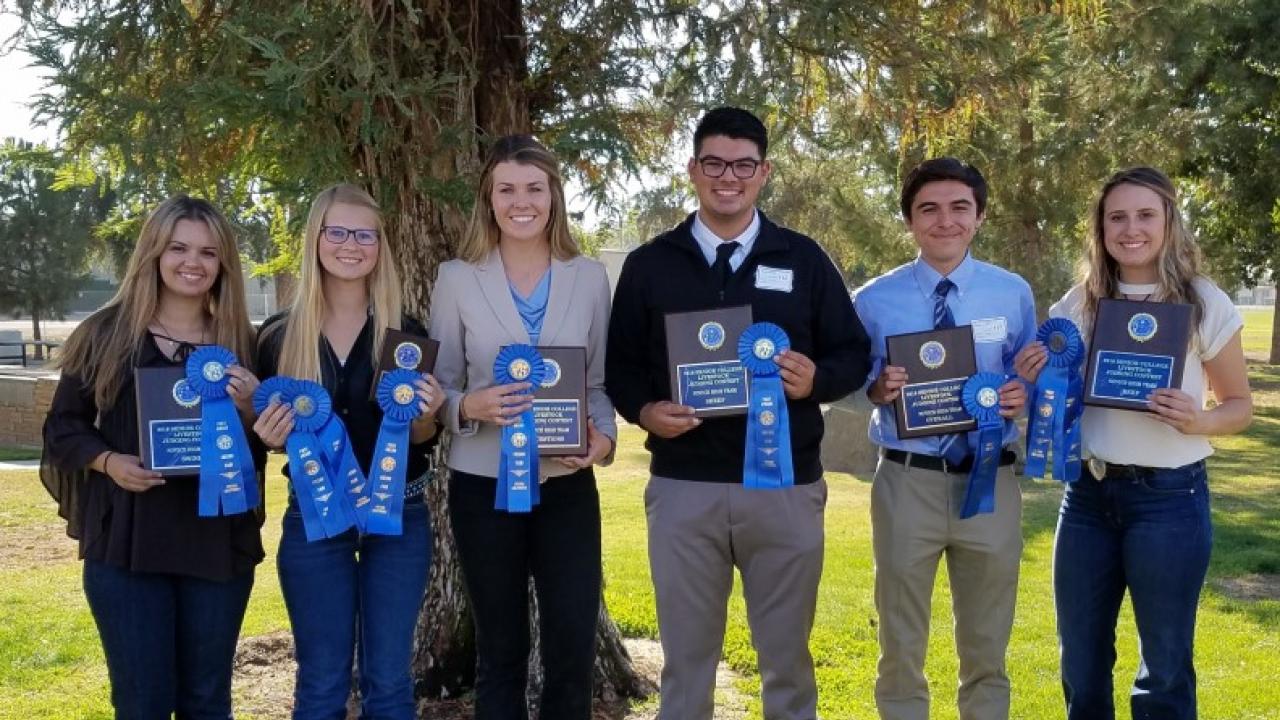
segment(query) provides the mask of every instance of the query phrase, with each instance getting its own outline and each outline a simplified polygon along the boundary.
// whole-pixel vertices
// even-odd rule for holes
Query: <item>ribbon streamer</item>
[[[528,513],[539,501],[539,470],[538,449],[532,407],[515,418],[513,423],[502,427],[500,454],[495,503],[495,509],[516,513]],[[526,344],[515,344],[502,347],[495,360],[494,371],[495,384],[500,385],[528,381],[535,389],[541,383],[545,373],[545,366],[542,357],[534,347]]]
[[[748,489],[782,489],[795,485],[787,402],[780,376],[780,369],[773,357],[790,348],[788,336],[782,328],[773,323],[761,322],[749,326],[740,336],[738,342],[738,357],[750,376],[749,400],[746,435],[743,484]]]
[[[1063,482],[1073,482],[1081,476],[1079,421],[1083,408],[1083,382],[1081,366],[1085,354],[1082,336],[1074,323],[1064,318],[1051,318],[1041,325],[1036,337],[1046,347],[1048,358],[1032,392],[1031,417],[1027,437],[1027,456],[1025,473],[1030,477],[1043,477],[1049,469],[1049,459],[1052,458],[1052,476]]]
[[[291,402],[295,414],[294,427],[286,440],[286,450],[289,460],[290,476],[304,524],[304,528],[308,542],[339,535],[355,525],[354,513],[348,505],[346,493],[337,489],[320,435],[332,416],[332,401],[324,387],[314,381],[294,380],[295,392]]]
[[[337,487],[345,492],[347,505],[352,511],[355,522],[361,533],[365,532],[365,523],[369,500],[368,493],[369,483],[356,457],[345,425],[335,413],[320,431],[319,436],[327,468]]]
[[[420,401],[416,393],[416,381],[423,376],[414,370],[397,369],[383,375],[378,385],[376,394],[383,416],[369,473],[370,492],[360,500],[369,500],[363,506],[365,532],[371,534],[400,535],[402,531],[402,520],[411,423],[421,415]]]
[[[995,511],[995,492],[996,480],[1003,443],[1004,420],[1000,414],[999,387],[1005,383],[1005,375],[982,371],[970,377],[963,386],[961,397],[965,409],[977,422],[973,464],[960,514],[962,519]]]
[[[226,369],[236,364],[236,356],[223,346],[201,346],[187,358],[186,371],[188,385],[201,399],[201,460],[198,491],[198,516],[211,517],[244,513],[259,506],[260,498],[252,456],[240,417],[227,389],[230,379]]]

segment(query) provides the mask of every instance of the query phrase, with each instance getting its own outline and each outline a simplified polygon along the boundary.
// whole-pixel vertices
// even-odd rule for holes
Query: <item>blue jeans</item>
[[[359,646],[359,686],[362,720],[412,720],[415,716],[414,689],[410,667],[416,621],[423,601],[431,564],[432,540],[428,508],[420,501],[406,501],[403,516],[403,533],[399,536],[369,535],[362,537],[353,529],[337,537],[307,543],[300,513],[293,503],[285,514],[278,559],[280,581],[293,632],[297,670],[293,716],[297,720],[344,720],[351,688],[353,656]]]
[[[110,679],[112,702],[117,720],[168,720],[174,712],[179,720],[225,720],[232,717],[231,692],[232,667],[239,632],[254,579],[252,570],[223,583],[170,574],[132,572],[100,561],[85,560],[83,571],[84,591],[100,634]]]
[[[1133,719],[1187,720],[1197,717],[1193,649],[1197,607],[1210,556],[1212,532],[1204,461],[1172,469],[1113,466],[1101,483],[1088,474],[1067,487],[1061,506],[1054,551],[1054,592],[1061,652],[1062,678],[1069,720],[1110,720],[1114,718],[1112,673],[1115,660],[1115,624],[1126,588],[1130,594],[1140,643],[1140,667],[1129,698]]]

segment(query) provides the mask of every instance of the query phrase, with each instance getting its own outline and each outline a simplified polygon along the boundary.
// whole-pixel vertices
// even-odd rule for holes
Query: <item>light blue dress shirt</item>
[[[699,213],[695,213],[695,217],[691,230],[693,236],[707,261],[708,265],[713,265],[716,258],[716,248],[724,242],[733,241],[740,243],[740,247],[730,256],[729,262],[731,271],[736,272],[745,260],[753,246],[761,226],[759,211],[753,210],[752,221],[742,233],[736,237],[725,239],[719,237],[704,224]]]
[[[946,298],[957,325],[973,325],[977,370],[1013,375],[1013,360],[1019,350],[1035,338],[1037,324],[1033,297],[1029,285],[1018,275],[968,255],[947,277],[957,286]],[[854,293],[855,308],[870,337],[872,366],[868,382],[875,382],[885,364],[885,337],[933,329],[934,289],[943,276],[921,258],[916,259],[872,280]],[[940,457],[943,435],[903,440],[897,437],[893,403],[875,408],[869,426],[869,438],[878,446]],[[1019,440],[1019,432],[1013,421],[1006,420],[1003,441],[1006,446]],[[970,446],[976,439],[971,432]]]
[[[514,285],[509,282],[510,291],[517,310],[530,339],[530,343],[534,345],[538,344],[549,297],[551,271],[549,267],[533,290],[529,297],[522,297]]]

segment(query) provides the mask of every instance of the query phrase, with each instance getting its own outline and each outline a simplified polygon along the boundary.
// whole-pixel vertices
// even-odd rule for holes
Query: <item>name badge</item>
[[[1004,316],[972,320],[971,324],[975,342],[980,343],[1004,342],[1007,335],[1007,321]]]
[[[778,291],[790,293],[793,288],[793,270],[785,268],[775,268],[758,264],[756,271],[755,280],[755,288],[760,289]]]

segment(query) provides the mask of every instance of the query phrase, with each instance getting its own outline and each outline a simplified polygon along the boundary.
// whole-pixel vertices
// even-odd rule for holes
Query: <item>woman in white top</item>
[[[1179,212],[1175,188],[1163,172],[1140,166],[1114,174],[1103,187],[1093,213],[1093,228],[1083,280],[1050,309],[1050,316],[1071,318],[1088,338],[1100,298],[1187,303],[1193,306],[1192,334],[1179,387],[1154,391],[1148,398],[1148,413],[1088,406],[1082,417],[1082,447],[1088,470],[1065,490],[1055,539],[1054,584],[1064,692],[1069,719],[1110,720],[1114,717],[1112,675],[1115,659],[1115,623],[1126,588],[1130,594],[1140,642],[1140,667],[1131,695],[1132,717],[1178,720],[1197,717],[1193,649],[1197,604],[1209,562],[1212,534],[1204,458],[1213,452],[1207,436],[1238,433],[1250,425],[1252,404],[1241,340],[1242,319],[1227,295],[1200,273],[1199,251]],[[1045,349],[1037,343],[1023,351],[1016,362],[1021,375],[1034,380],[1045,363]],[[1205,407],[1206,378],[1217,403],[1211,410]]]

